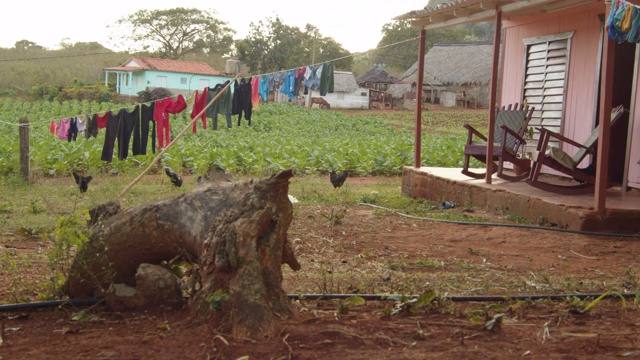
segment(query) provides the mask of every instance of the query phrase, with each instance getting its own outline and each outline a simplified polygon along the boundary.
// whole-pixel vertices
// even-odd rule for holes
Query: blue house
[[[166,88],[174,94],[189,95],[196,90],[200,90],[206,87],[212,87],[219,83],[233,79],[233,76],[214,69],[204,62],[185,61],[142,57],[132,57],[118,67],[104,68],[105,74],[105,86],[108,86],[110,75],[115,74],[116,80],[116,90],[120,95],[133,97],[138,96],[138,92],[158,88]]]

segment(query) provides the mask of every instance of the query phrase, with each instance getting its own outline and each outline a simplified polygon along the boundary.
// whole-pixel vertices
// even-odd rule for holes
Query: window
[[[180,80],[180,84],[182,85],[186,85],[187,83],[187,78],[185,77],[181,77]]]
[[[157,76],[156,86],[159,87],[166,87],[167,85],[167,77],[165,76]]]
[[[207,79],[200,79],[199,83],[200,85],[200,89],[205,89],[203,88],[209,87],[209,80]]]
[[[544,127],[556,132],[562,133],[565,98],[571,40],[574,32],[569,32],[547,36],[523,39],[526,49],[524,89],[524,100],[536,109],[529,124],[530,127]],[[539,136],[534,134],[535,139]]]
[[[136,80],[136,86],[138,87],[142,87],[143,85],[143,77],[141,75],[137,75],[135,76],[134,76]]]

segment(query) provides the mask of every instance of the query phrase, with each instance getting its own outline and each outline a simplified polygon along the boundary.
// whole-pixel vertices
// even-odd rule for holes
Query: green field
[[[201,130],[194,134],[190,129],[161,158],[157,167],[169,166],[185,174],[200,174],[215,165],[235,174],[265,174],[287,168],[293,169],[296,174],[322,174],[334,169],[348,169],[358,176],[399,175],[403,166],[413,164],[413,153],[414,136],[412,130],[415,114],[411,111],[378,112],[374,113],[308,109],[286,104],[267,103],[261,105],[254,113],[250,128],[243,119],[243,125],[217,131]],[[19,172],[19,153],[18,122],[21,117],[29,118],[31,125],[30,163],[32,176],[70,176],[71,171],[80,171],[94,175],[103,174],[140,173],[157,157],[148,146],[148,155],[131,156],[120,161],[115,157],[110,164],[101,160],[105,130],[101,129],[97,137],[68,142],[57,138],[48,131],[52,120],[84,114],[103,113],[107,110],[117,112],[123,105],[82,101],[46,102],[31,102],[4,98],[0,103],[0,171],[5,177]],[[464,136],[462,125],[467,122],[481,128],[486,122],[486,113],[457,111],[424,111],[423,116],[423,130],[421,164],[425,166],[462,167]],[[172,139],[190,123],[189,111],[171,117]]]

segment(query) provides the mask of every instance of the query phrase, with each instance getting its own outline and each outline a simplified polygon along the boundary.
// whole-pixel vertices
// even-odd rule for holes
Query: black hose
[[[583,300],[591,298],[618,298],[631,299],[640,296],[640,294],[630,293],[609,293],[581,294],[560,294],[542,295],[478,296],[446,296],[436,297],[437,300],[457,302],[499,302],[513,300],[518,300],[522,301],[529,300],[563,300],[573,298]],[[341,300],[358,297],[368,301],[400,301],[419,298],[419,295],[381,294],[289,294],[288,298],[292,300]],[[104,298],[90,298],[86,299],[75,299],[13,304],[0,305],[0,312],[64,306],[83,306],[94,305],[103,302]]]
[[[565,229],[519,224],[496,223],[490,222],[476,222],[460,221],[437,219],[415,216],[401,213],[381,206],[365,203],[358,203],[358,205],[364,205],[388,211],[404,217],[420,220],[425,220],[429,221],[465,225],[477,225],[501,227],[507,227],[522,228],[538,230],[544,230],[578,234],[585,235],[602,236],[621,237],[636,238],[640,238],[640,234],[621,234],[611,233],[595,232]]]
[[[77,299],[57,300],[37,302],[12,304],[0,305],[0,312],[9,311],[32,309],[55,307],[64,306],[83,306],[94,305],[100,303],[105,299],[99,298],[89,298],[87,299]]]

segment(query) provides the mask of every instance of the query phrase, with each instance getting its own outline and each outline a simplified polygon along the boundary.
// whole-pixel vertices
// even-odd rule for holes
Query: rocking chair
[[[529,160],[518,157],[518,152],[521,145],[525,144],[524,134],[527,130],[534,108],[527,106],[520,106],[516,103],[512,110],[512,105],[497,110],[494,131],[494,140],[493,153],[490,157],[490,161],[493,161],[492,174],[497,172],[497,176],[503,179],[511,181],[517,181],[529,177],[531,163]],[[469,124],[463,125],[468,131],[467,142],[464,149],[464,162],[462,173],[473,178],[480,179],[485,177],[486,171],[482,173],[474,172],[469,169],[470,159],[472,157],[483,163],[487,163],[488,156],[486,152],[487,142],[487,138]],[[516,167],[523,171],[521,174],[511,175],[504,172],[504,162],[512,163]],[[481,140],[474,140],[474,136],[480,139]],[[496,160],[499,164],[494,164]]]
[[[578,194],[585,194],[593,192],[595,188],[595,176],[592,165],[586,168],[578,168],[577,166],[584,160],[587,155],[594,155],[593,166],[596,161],[596,157],[599,132],[599,128],[597,125],[590,135],[583,144],[578,143],[559,134],[543,128],[537,128],[540,132],[540,136],[534,156],[532,168],[529,178],[526,182],[535,187],[547,191],[556,193],[569,195]],[[572,177],[575,182],[569,185],[565,185],[541,181],[540,178],[541,170],[543,165],[551,168],[565,175]],[[558,147],[549,147],[549,142],[552,138],[559,140],[578,148],[573,157]],[[619,120],[626,109],[621,105],[611,110],[611,129],[613,130],[616,125],[623,122]]]

